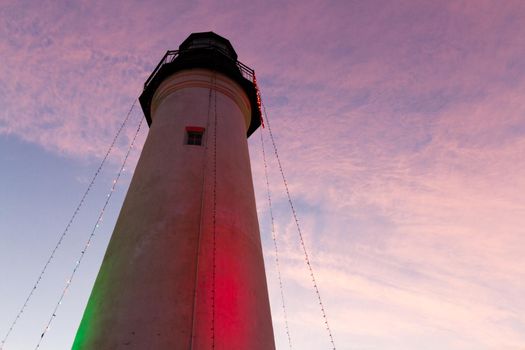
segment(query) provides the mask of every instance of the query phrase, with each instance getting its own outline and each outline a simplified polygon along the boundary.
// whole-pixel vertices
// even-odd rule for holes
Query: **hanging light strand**
[[[285,324],[285,328],[289,346],[290,350],[292,350],[292,343],[288,323],[287,313],[284,294],[284,290],[282,281],[280,265],[279,258],[279,251],[277,241],[275,226],[275,222],[273,213],[270,187],[268,174],[268,170],[266,156],[264,140],[262,130],[260,133],[262,153],[263,157],[264,169],[267,191],[267,197],[271,221],[271,227],[272,237],[274,245],[274,249],[276,266],[278,274],[278,279],[282,306]]]
[[[48,321],[46,326],[43,331],[37,344],[35,350],[40,348],[40,346],[45,336],[51,328],[51,324],[56,317],[59,308],[72,283],[74,277],[81,263],[85,256],[87,250],[91,244],[96,232],[99,227],[111,198],[115,190],[117,184],[124,170],[131,151],[134,147],[136,139],[140,131],[144,119],[141,118],[132,140],[128,148],[121,166],[116,176],[112,182],[112,185],[110,190],[106,196],[106,199],[95,224],[82,250],[68,279]]]
[[[294,206],[290,193],[288,183],[286,179],[273,134],[264,103],[263,103],[261,97],[261,103],[267,127],[272,143],[274,152],[284,185],[287,197],[292,213],[300,240],[300,242],[304,255],[305,259],[313,285],[320,307],[323,319],[333,350],[336,350],[335,344],[331,330],[329,326],[328,320],[325,309],[313,270],[300,226],[297,213]]]
[[[195,313],[197,308],[199,271],[200,262],[201,246],[203,225],[202,218],[204,210],[207,180],[206,173],[207,175],[208,163],[207,158],[209,150],[210,123],[212,94],[212,87],[214,84],[215,74],[210,80],[210,86],[208,96],[208,104],[206,124],[205,130],[203,136],[204,154],[202,158],[202,174],[201,193],[200,214],[199,227],[197,241],[197,247],[195,259],[195,280],[193,300],[192,319],[192,325],[190,349],[194,348],[195,334],[195,328],[196,320]]]
[[[255,89],[256,93],[256,97],[257,107],[260,114],[260,119],[261,125],[263,129],[265,128],[263,116],[261,108],[262,104],[261,94],[257,83],[257,79],[254,70],[253,75],[253,82]]]
[[[212,213],[213,217],[213,233],[212,243],[213,247],[212,268],[212,349],[215,349],[216,308],[216,230],[217,196],[217,127],[218,123],[217,119],[217,99],[216,78],[214,75],[214,123],[213,146],[214,151],[213,154],[213,209]]]
[[[124,120],[119,127],[110,145],[107,150],[105,155],[91,179],[89,184],[82,196],[66,226],[58,240],[34,284],[33,285],[22,306],[17,313],[10,326],[6,334],[0,343],[0,350],[3,348],[10,335],[27,307],[33,295],[37,289],[48,267],[54,258],[57,251],[68,233],[71,226],[84,203],[102,169],[115,145],[118,138],[130,118],[137,101],[137,99],[135,99]]]

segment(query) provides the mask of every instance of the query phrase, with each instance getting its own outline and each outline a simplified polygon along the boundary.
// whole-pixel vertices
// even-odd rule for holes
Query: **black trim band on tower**
[[[151,126],[152,121],[151,116],[151,102],[154,94],[157,89],[164,80],[175,73],[183,70],[201,68],[213,70],[225,75],[239,84],[246,94],[250,102],[251,108],[251,119],[247,134],[248,138],[261,124],[261,113],[258,107],[257,98],[257,91],[254,82],[254,71],[250,68],[237,60],[237,54],[228,40],[212,32],[205,32],[201,33],[193,33],[179,46],[179,50],[171,50],[166,53],[144,85],[144,89],[139,99],[142,108],[149,126]]]

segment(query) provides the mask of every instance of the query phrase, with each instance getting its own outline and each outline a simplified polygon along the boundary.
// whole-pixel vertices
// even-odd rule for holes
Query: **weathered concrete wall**
[[[212,297],[215,296],[215,349],[232,350],[268,350],[275,349],[246,136],[250,110],[249,102],[242,90],[230,79],[214,72],[199,69],[180,72],[165,80],[154,96],[152,106],[152,125],[74,343],[73,349],[111,350],[122,349],[181,349],[208,350],[212,348]],[[186,126],[205,127],[205,146],[185,145]],[[213,198],[216,169],[215,284],[213,289]],[[217,120],[217,165],[215,170],[213,159],[214,141],[215,92]],[[212,93],[209,107],[210,88]]]

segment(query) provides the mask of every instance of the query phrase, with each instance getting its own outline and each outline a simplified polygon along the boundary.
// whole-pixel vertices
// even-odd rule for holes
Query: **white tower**
[[[247,143],[247,138],[261,125],[256,89],[251,79],[253,71],[237,61],[237,55],[228,40],[213,33],[192,33],[180,46],[178,51],[169,51],[147,81],[140,99],[150,130],[100,270],[73,345],[73,349],[108,350],[124,349],[245,350],[271,350],[275,347]]]

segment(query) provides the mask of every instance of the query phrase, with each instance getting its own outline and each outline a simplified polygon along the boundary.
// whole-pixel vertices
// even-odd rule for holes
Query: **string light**
[[[200,220],[199,225],[197,249],[195,265],[196,266],[195,277],[196,283],[195,281],[193,300],[192,320],[191,337],[191,343],[190,348],[194,347],[195,335],[194,337],[196,319],[195,317],[195,313],[197,302],[198,293],[197,289],[199,273],[199,268],[201,243],[202,225],[202,220]],[[202,157],[202,180],[201,189],[202,193],[205,193],[208,164],[207,159],[210,143],[208,142],[210,133],[208,132],[204,134],[205,140],[204,144],[205,152],[204,157]],[[208,107],[206,125],[205,130],[210,130],[212,87],[216,85],[214,82],[216,78],[214,74],[210,81],[210,87],[208,97]],[[202,215],[204,206],[204,194],[201,198],[200,216]],[[214,328],[213,326],[209,328],[212,332],[212,345],[214,342]]]
[[[255,72],[254,70],[253,73],[253,82],[256,92],[256,97],[258,110],[259,112],[261,125],[263,129],[265,128],[264,121],[261,108],[262,104],[261,94],[258,86],[256,77]]]
[[[61,245],[77,215],[83,205],[95,182],[115,145],[118,138],[131,116],[132,112],[136,105],[137,99],[135,99],[124,120],[121,124],[115,135],[102,160],[92,178],[87,188],[83,194],[64,230],[61,234],[58,241],[52,251],[37,279],[26,298],[22,306],[17,313],[4,337],[0,343],[0,350],[4,348],[6,342],[28,305],[35,291],[39,285],[49,265],[55,257],[55,254]]]
[[[325,309],[313,270],[300,226],[297,213],[294,206],[289,189],[288,183],[286,179],[273,134],[271,128],[265,106],[261,99],[261,103],[265,119],[267,124],[270,137],[273,147],[274,153],[276,157],[288,200],[293,216],[295,222],[301,245],[312,282],[320,307],[326,328],[333,350],[336,350],[335,344],[331,330],[328,323],[328,320]]]
[[[264,171],[267,189],[267,197],[269,209],[271,220],[271,227],[272,237],[274,245],[274,249],[276,266],[278,274],[278,280],[280,289],[280,293],[282,306],[285,324],[285,328],[288,340],[289,348],[292,349],[292,345],[290,333],[288,323],[287,313],[285,303],[284,290],[282,281],[280,265],[279,258],[279,253],[276,234],[275,227],[275,222],[273,214],[271,194],[268,173],[264,140],[262,131],[260,133],[261,144],[263,159],[264,167]]]
[[[213,146],[214,150],[213,157],[213,256],[212,285],[212,349],[215,349],[215,317],[216,309],[215,311],[216,297],[216,220],[217,196],[216,192],[217,186],[217,123],[218,125],[217,116],[217,91],[218,90],[214,89],[214,139]],[[216,83],[216,78],[214,74],[214,88]]]
[[[267,188],[267,196],[271,221],[271,227],[272,237],[274,245],[275,258],[276,266],[278,274],[278,279],[280,290],[281,300],[284,318],[285,324],[285,328],[288,340],[289,348],[292,349],[292,345],[290,333],[288,323],[287,313],[285,303],[284,290],[282,281],[280,265],[279,258],[279,253],[276,235],[273,212],[269,180],[268,174],[266,157],[264,141],[262,131],[260,134],[265,176]]]
[[[71,285],[74,277],[84,257],[88,247],[90,246],[99,225],[102,220],[107,207],[118,182],[123,172],[124,167],[134,146],[137,137],[140,131],[144,119],[141,118],[132,140],[125,155],[122,165],[119,170],[115,179],[113,180],[111,188],[94,226],[79,256],[62,292],[50,318],[35,348],[35,350],[40,348],[40,346],[45,336],[48,332],[60,306]]]

